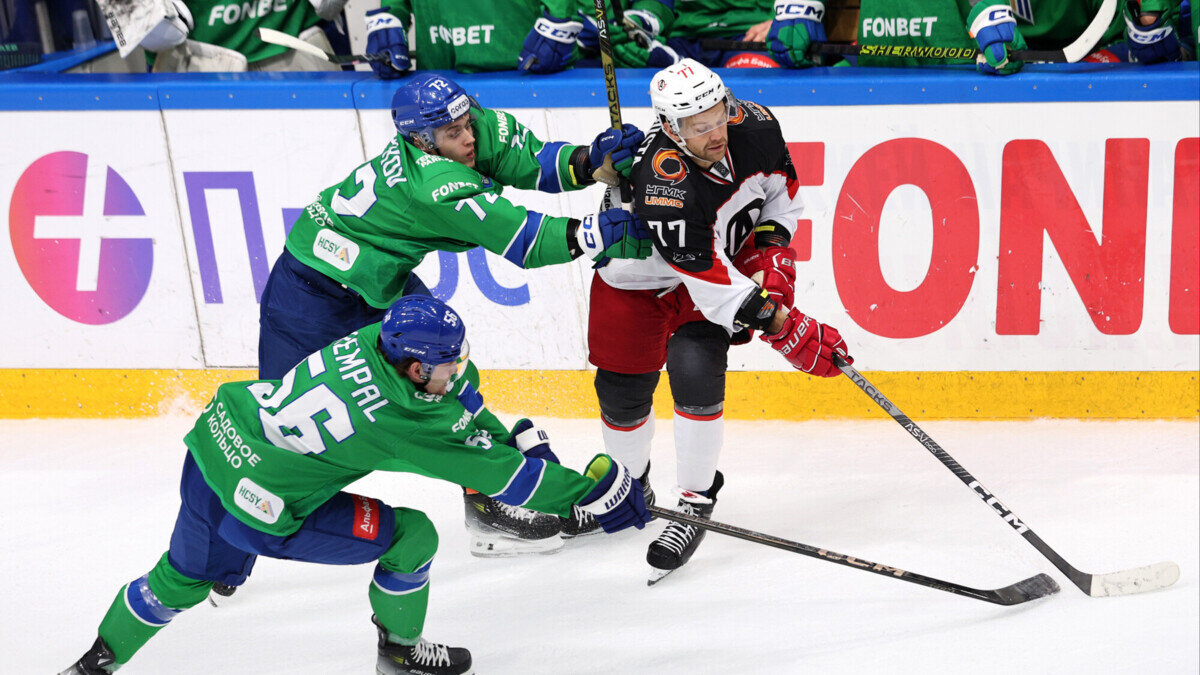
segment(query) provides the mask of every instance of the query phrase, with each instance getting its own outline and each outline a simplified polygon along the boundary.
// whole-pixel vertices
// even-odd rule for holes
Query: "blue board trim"
[[[1200,100],[1200,69],[1195,61],[1146,67],[1129,64],[1028,64],[1022,72],[1008,77],[984,77],[968,67],[913,69],[857,68],[817,68],[799,71],[771,69],[728,69],[720,72],[734,94],[769,106],[939,104],[958,103]],[[0,72],[0,110],[292,109],[387,109],[400,80],[382,81],[365,72],[87,75],[34,72],[27,68]],[[539,77],[513,72],[478,74],[447,73],[489,108],[550,108],[605,107],[607,103],[602,73],[597,69],[577,70]],[[649,98],[646,86],[654,70],[647,69],[618,70],[619,94],[623,107],[649,107]]]

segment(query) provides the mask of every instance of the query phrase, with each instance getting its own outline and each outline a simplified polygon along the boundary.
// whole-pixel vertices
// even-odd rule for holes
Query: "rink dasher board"
[[[1198,340],[1196,160],[1199,131],[1195,65],[1154,70],[1091,66],[1069,72],[1032,68],[1016,78],[983,78],[971,73],[886,72],[727,73],[735,94],[767,104],[781,121],[799,176],[806,217],[797,230],[798,306],[842,331],[864,371],[920,374],[911,399],[935,416],[1005,418],[1025,416],[1196,416]],[[0,326],[5,416],[70,414],[54,404],[30,404],[38,381],[70,383],[57,375],[88,367],[93,391],[109,370],[126,373],[119,379],[174,383],[150,409],[202,399],[212,382],[254,365],[259,292],[294,215],[322,189],[380,150],[393,131],[386,107],[393,86],[349,73],[324,76],[158,78],[138,77],[0,77],[0,155],[0,190],[9,245],[0,246],[0,275],[18,321]],[[554,384],[554,403],[593,411],[584,334],[590,269],[580,264],[523,272],[482,251],[427,257],[418,274],[467,316],[478,360],[514,390],[533,376]],[[576,71],[559,77],[455,76],[487,105],[506,108],[541,138],[586,143],[606,122],[602,82]],[[757,343],[731,351],[730,366],[751,380],[747,414],[793,418],[871,414],[821,383],[800,386],[772,350]],[[506,190],[505,196],[536,211],[577,216],[594,211],[598,188],[562,195]],[[621,71],[627,121],[649,125],[642,71]],[[121,415],[146,406],[69,395],[79,410]],[[30,198],[45,184],[66,187],[52,204]],[[103,202],[103,218],[69,219]],[[737,376],[730,384],[730,416],[737,415]],[[499,397],[526,406],[529,393]]]

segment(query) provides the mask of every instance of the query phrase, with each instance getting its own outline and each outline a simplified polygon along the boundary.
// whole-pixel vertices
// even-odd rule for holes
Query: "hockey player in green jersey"
[[[477,370],[469,362],[463,321],[448,305],[428,296],[409,296],[393,303],[381,324],[367,326],[314,353],[280,379],[222,384],[184,440],[188,451],[182,469],[181,506],[167,552],[148,573],[120,588],[101,624],[92,648],[61,675],[108,675],[127,662],[151,638],[181,612],[203,601],[215,581],[237,584],[245,579],[258,555],[327,564],[360,564],[377,561],[368,594],[379,636],[376,673],[448,675],[472,672],[470,652],[423,640],[431,565],[439,537],[425,513],[342,491],[345,486],[377,470],[413,473],[470,486],[505,502],[565,517],[576,504],[594,516],[608,533],[649,521],[639,481],[609,455],[596,455],[582,475],[559,465],[544,436],[525,419],[510,431],[483,405]]]
[[[464,251],[481,246],[523,269],[566,263],[584,255],[600,264],[610,258],[645,258],[651,249],[646,229],[638,218],[616,208],[580,219],[548,216],[514,204],[501,196],[503,185],[549,192],[576,190],[593,183],[592,173],[610,153],[618,171],[626,173],[643,134],[632,125],[603,131],[589,147],[540,140],[508,113],[482,108],[457,84],[443,76],[421,73],[408,80],[394,95],[392,114],[398,133],[376,157],[356,168],[346,180],[325,190],[303,212],[288,235],[284,253],[274,265],[261,300],[259,358],[259,377],[278,378],[311,352],[349,332],[379,320],[390,303],[405,293],[427,292],[412,271],[430,251]]]

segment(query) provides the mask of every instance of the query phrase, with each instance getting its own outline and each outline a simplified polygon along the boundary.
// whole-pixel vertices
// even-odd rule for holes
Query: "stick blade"
[[[1088,593],[1091,597],[1104,597],[1126,595],[1151,591],[1171,586],[1179,579],[1180,573],[1177,564],[1169,561],[1123,571],[1097,575],[1091,575],[1091,584]]]
[[[1044,573],[1040,573],[1034,576],[1003,588],[997,589],[993,592],[997,603],[1003,605],[1015,605],[1048,596],[1059,592],[1060,588],[1053,578]]]

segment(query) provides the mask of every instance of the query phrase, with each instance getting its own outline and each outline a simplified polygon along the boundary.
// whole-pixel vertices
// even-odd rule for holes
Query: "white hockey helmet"
[[[736,113],[736,101],[719,76],[701,63],[686,57],[677,63],[656,73],[651,81],[649,92],[653,109],[665,122],[675,135],[685,138],[698,134],[686,134],[681,121],[687,117],[707,111],[717,104],[724,102],[729,117]]]

